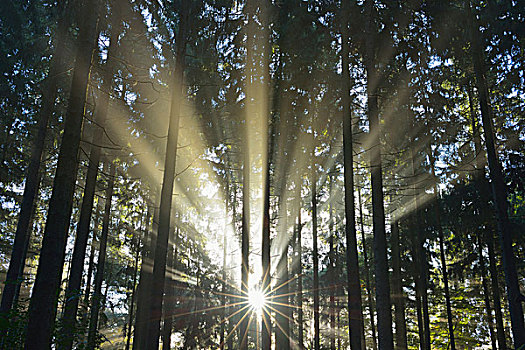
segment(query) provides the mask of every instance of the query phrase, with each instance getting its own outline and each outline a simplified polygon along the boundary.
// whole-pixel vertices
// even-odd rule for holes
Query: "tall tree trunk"
[[[221,295],[220,299],[221,305],[221,313],[220,336],[220,349],[224,350],[225,346],[225,328],[227,320],[226,318],[227,312],[226,300],[227,286],[227,254],[228,250],[227,239],[227,234],[229,214],[229,194],[230,196],[229,176],[226,182],[226,189],[225,218],[223,232],[223,258],[221,291]]]
[[[171,238],[169,243],[167,263],[168,273],[165,279],[165,294],[163,306],[163,318],[162,341],[162,350],[170,350],[171,346],[171,336],[173,325],[173,320],[175,308],[175,288],[173,288],[174,281],[173,280],[174,263],[176,258],[175,253],[175,242],[178,235],[178,228],[176,227],[177,223],[173,223],[175,227],[170,228],[171,234],[170,233]]]
[[[349,1],[343,1],[343,16],[341,32],[342,36],[342,61],[343,93],[342,97],[343,111],[343,146],[344,168],[344,190],[345,212],[346,223],[345,228],[347,247],[346,251],[347,269],[348,306],[349,326],[349,334],[350,346],[352,350],[361,350],[363,346],[364,332],[364,321],[362,313],[362,306],[357,243],[355,221],[354,175],[353,172],[353,146],[352,123],[350,90],[349,59],[349,5]]]
[[[65,296],[65,310],[62,319],[62,334],[74,334],[75,330],[78,305],[81,294],[80,290],[87,246],[92,212],[101,152],[100,146],[103,141],[104,129],[108,112],[109,102],[113,83],[114,65],[116,54],[118,37],[120,34],[120,10],[117,4],[119,2],[113,2],[113,12],[111,20],[111,31],[106,64],[103,79],[102,89],[95,113],[96,119],[94,126],[91,150],[89,157],[89,162],[79,220],[77,227],[77,231],[71,263],[71,268]],[[71,350],[73,346],[73,337],[66,337],[63,344],[59,344],[59,348],[65,350]]]
[[[95,210],[95,218],[93,222],[92,239],[88,264],[88,269],[86,279],[86,284],[84,292],[84,303],[87,307],[89,305],[89,301],[91,290],[92,277],[94,268],[94,261],[98,243],[98,238],[99,224],[100,214],[102,211],[102,201],[99,197],[97,200],[97,206]]]
[[[299,199],[299,207],[297,217],[297,235],[296,239],[297,259],[297,299],[298,321],[298,347],[300,350],[304,349],[303,308],[303,286],[302,279],[303,275],[302,262],[302,233],[301,210],[301,199]],[[299,193],[300,196],[300,190]]]
[[[273,152],[272,148],[271,133],[268,140],[268,160],[266,165],[267,169],[263,187],[263,217],[262,240],[262,290],[265,295],[270,292],[271,285],[270,246],[270,159]],[[262,350],[269,350],[271,346],[271,323],[270,310],[263,309],[262,316],[262,329],[261,334]]]
[[[435,202],[434,207],[434,216],[435,216],[438,233],[440,252],[440,260],[442,268],[442,272],[444,287],[446,307],[450,350],[456,350],[454,332],[453,317],[450,296],[448,276],[445,251],[444,236],[441,218],[441,212],[440,201],[437,183],[434,186],[434,198]],[[429,156],[432,175],[436,180],[435,167],[435,160],[432,154],[432,149],[429,149]]]
[[[335,298],[336,282],[335,265],[334,261],[336,252],[334,250],[334,236],[336,235],[336,231],[334,229],[333,204],[332,200],[334,200],[332,188],[333,186],[333,177],[334,176],[330,175],[329,190],[329,261],[328,272],[330,288],[329,305],[330,327],[330,333],[329,337],[330,341],[330,350],[336,350],[336,321]]]
[[[316,183],[315,170],[312,170],[312,178],[311,182],[312,190],[312,219],[313,253],[313,284],[314,330],[314,350],[320,350],[320,324],[319,301],[319,268],[317,222],[317,190]]]
[[[472,136],[474,140],[475,166],[474,178],[476,182],[478,191],[482,205],[480,209],[480,218],[486,218],[491,216],[486,205],[489,201],[487,193],[490,186],[485,176],[486,159],[483,153],[480,132],[480,126],[478,125],[472,93],[472,89],[469,85],[467,89],[472,129]],[[482,232],[480,236],[480,244],[483,240],[487,242],[489,257],[489,267],[491,274],[491,278],[493,293],[494,307],[496,319],[497,340],[499,349],[506,349],[505,329],[504,328],[500,293],[494,249],[494,240],[492,232]],[[487,291],[483,294],[489,296],[487,284]],[[490,303],[485,306],[490,310]],[[490,312],[490,320],[492,316]]]
[[[486,273],[486,269],[484,260],[483,255],[483,240],[481,235],[478,235],[478,253],[480,272],[482,279],[483,294],[486,312],[487,324],[489,328],[489,332],[490,336],[492,349],[497,350],[498,348],[496,344],[496,335],[494,331],[494,322],[492,314],[492,309],[490,303],[490,296]]]
[[[368,115],[371,140],[370,158],[374,239],[374,251],[376,291],[376,303],[378,327],[378,346],[379,350],[393,349],[393,338],[389,279],[385,222],[383,187],[379,117],[378,100],[378,84],[380,76],[376,66],[375,53],[375,35],[372,31],[371,25],[375,20],[375,12],[373,0],[367,0],[365,4],[367,17],[366,26],[367,37],[365,43],[365,60],[367,75],[367,89]]]
[[[173,77],[171,82],[172,90],[170,113],[164,170],[160,202],[159,222],[154,259],[155,263],[153,267],[151,302],[148,314],[148,333],[145,349],[152,350],[157,350],[159,346],[160,330],[160,322],[162,314],[162,308],[168,244],[173,191],[176,165],[177,146],[181,106],[184,94],[184,86],[183,77],[185,66],[185,58],[186,26],[189,19],[189,5],[183,2],[181,7],[179,29],[177,36],[177,47],[175,67],[173,69]]]
[[[468,6],[472,43],[471,50],[478,93],[488,161],[489,171],[492,184],[492,190],[496,211],[505,278],[514,346],[517,350],[525,344],[525,330],[523,309],[521,304],[525,299],[521,294],[512,243],[512,232],[508,214],[507,192],[501,167],[496,150],[496,143],[492,120],[493,116],[490,101],[486,76],[485,57],[480,39],[482,36],[475,18],[471,12],[470,0]]]
[[[415,288],[415,303],[417,316],[418,332],[419,339],[420,349],[426,349],[425,344],[425,337],[422,307],[421,279],[420,276],[419,259],[420,261],[419,255],[417,251],[418,241],[415,222],[416,219],[414,213],[412,213],[410,219],[411,220],[412,248],[413,264],[412,264],[414,280]]]
[[[55,41],[55,50],[50,63],[50,69],[42,90],[42,105],[39,112],[35,138],[32,147],[30,161],[27,168],[24,190],[10,259],[0,306],[0,316],[8,313],[12,308],[18,287],[21,283],[26,258],[25,249],[29,242],[31,234],[31,219],[33,215],[41,177],[40,166],[44,151],[48,123],[53,111],[57,93],[57,82],[60,75],[63,62],[64,50],[69,22],[68,17],[64,15],[63,7],[60,11],[60,17],[57,26]]]
[[[132,283],[131,298],[129,308],[129,315],[128,326],[126,334],[127,335],[126,344],[126,350],[129,350],[132,336],[132,331],[134,312],[134,308],[137,289],[137,282],[138,264],[140,257],[140,237],[137,236],[135,231],[133,234],[133,239],[135,242],[135,259],[133,269],[133,276]],[[143,213],[141,217],[141,221],[147,219],[147,214]],[[144,226],[144,222],[141,222],[140,227]],[[144,217],[146,214],[146,218]]]
[[[405,297],[403,290],[401,271],[401,256],[400,251],[399,228],[398,220],[394,220],[392,224],[391,231],[392,262],[393,267],[392,290],[392,296],[395,312],[396,345],[395,350],[407,350],[407,334],[405,316]]]
[[[290,350],[290,318],[288,314],[290,309],[289,302],[289,282],[288,259],[288,224],[287,217],[288,213],[287,206],[287,197],[284,190],[281,185],[280,210],[280,230],[279,234],[281,238],[278,243],[283,244],[277,266],[277,278],[274,289],[275,293],[274,302],[276,313],[275,318],[276,322],[275,333],[275,341],[279,349],[286,350]],[[281,180],[285,183],[285,180]]]
[[[25,349],[38,349],[44,346],[50,346],[52,339],[52,332],[55,322],[58,292],[61,282],[67,237],[71,215],[78,163],[78,155],[86,97],[92,54],[95,47],[97,32],[98,0],[92,0],[85,3],[78,37],[75,58],[75,64],[65,124],[49,206],[37,273],[28,313],[28,323],[25,341]]]
[[[243,157],[244,158],[243,171],[242,200],[241,248],[241,300],[248,298],[249,270],[249,258],[250,236],[250,171],[251,166],[250,161],[248,134],[248,126],[246,126],[245,135],[246,139]],[[240,350],[248,350],[248,317],[247,312],[241,312],[239,334]],[[242,308],[248,308],[250,305],[243,305]]]
[[[363,248],[363,254],[365,273],[365,283],[366,291],[368,299],[368,305],[370,317],[372,335],[373,343],[373,348],[377,350],[377,342],[375,322],[374,308],[373,303],[372,290],[370,280],[370,272],[366,242],[364,227],[364,221],[363,208],[364,206],[362,200],[360,188],[358,186],[358,199],[360,218],[360,222],[361,236]],[[394,247],[391,248],[394,250]]]
[[[115,172],[115,164],[111,163],[106,191],[106,199],[103,220],[98,259],[94,283],[94,291],[92,299],[88,332],[87,347],[88,350],[93,350],[96,346],[96,338],[98,326],[99,314],[104,305],[105,299],[102,294],[102,285],[104,278],[104,273],[108,239],[112,200],[114,188]]]
[[[156,245],[156,235],[159,212],[157,204],[158,195],[156,195],[155,204],[152,203],[148,204],[147,219],[147,228],[143,239],[144,243],[142,248],[141,265],[139,276],[139,283],[137,291],[137,311],[135,321],[133,346],[132,349],[137,350],[143,349],[145,345],[147,329],[147,318],[150,300],[151,281],[152,275],[154,250]],[[153,210],[153,219],[152,216],[152,208]]]
[[[424,246],[425,238],[424,230],[421,224],[423,220],[421,216],[420,209],[419,193],[416,187],[415,183],[417,183],[416,165],[416,155],[414,151],[414,147],[410,148],[411,160],[411,171],[413,178],[414,185],[412,185],[413,196],[415,205],[413,217],[414,217],[414,223],[413,228],[415,232],[415,246],[414,253],[417,257],[416,261],[417,261],[416,267],[418,270],[416,275],[417,279],[416,287],[419,291],[419,297],[422,314],[422,323],[418,325],[420,333],[420,342],[422,349],[429,350],[431,346],[430,339],[430,327],[428,303],[428,267],[426,250]],[[415,141],[411,140],[411,144]],[[417,298],[418,293],[416,293]]]
[[[503,318],[501,300],[499,283],[498,278],[499,273],[497,268],[493,237],[491,232],[488,232],[485,236],[487,243],[489,259],[489,267],[491,278],[492,290],[494,305],[496,320],[496,324],[498,344],[498,348],[504,350],[507,348],[506,343],[505,330],[503,322]]]

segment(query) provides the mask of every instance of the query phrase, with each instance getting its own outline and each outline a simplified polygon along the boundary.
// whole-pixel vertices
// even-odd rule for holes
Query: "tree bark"
[[[373,343],[373,348],[377,350],[377,342],[375,322],[374,308],[373,303],[372,290],[370,280],[370,271],[366,243],[364,227],[364,223],[363,206],[360,190],[358,186],[358,202],[360,210],[360,220],[361,236],[363,248],[363,254],[365,273],[365,283],[366,291],[368,299],[368,303],[370,318],[372,335]],[[394,247],[391,248],[394,250]]]
[[[347,247],[346,251],[347,269],[348,308],[349,322],[349,334],[350,346],[352,350],[361,350],[365,344],[361,344],[364,338],[364,321],[362,313],[362,306],[357,243],[355,221],[354,175],[353,172],[353,146],[352,123],[350,91],[349,58],[349,31],[348,24],[349,16],[348,1],[343,1],[343,24],[341,29],[342,39],[342,66],[343,88],[342,102],[343,106],[343,146],[344,168],[344,188],[345,216],[346,220],[345,229]]]
[[[319,300],[319,265],[318,250],[317,217],[317,188],[316,183],[315,170],[312,170],[312,178],[311,182],[312,188],[312,219],[313,253],[313,297],[314,319],[314,350],[320,350],[320,323]]]
[[[95,210],[95,218],[93,222],[92,239],[89,258],[86,284],[84,292],[84,302],[87,308],[89,304],[89,300],[91,291],[91,286],[93,274],[94,264],[94,260],[97,248],[98,240],[99,223],[100,215],[102,211],[102,200],[99,198],[97,201],[97,206]]]
[[[89,235],[89,231],[93,207],[96,184],[101,154],[101,149],[99,146],[103,141],[104,129],[107,117],[114,72],[114,58],[116,55],[118,37],[120,33],[120,11],[115,1],[111,21],[111,29],[107,60],[103,77],[102,91],[95,112],[96,116],[88,167],[83,197],[74,248],[71,263],[71,268],[65,296],[65,310],[62,319],[62,334],[74,334],[79,300],[81,296],[80,292],[86,252]],[[71,350],[73,347],[73,337],[66,337],[64,343],[59,345],[59,349],[66,350]]]
[[[160,202],[159,222],[154,259],[155,263],[153,267],[151,303],[149,308],[148,317],[148,333],[145,350],[157,350],[159,346],[160,330],[160,322],[162,314],[162,307],[166,266],[166,258],[168,246],[172,201],[176,164],[177,145],[181,105],[183,100],[184,90],[183,76],[185,67],[185,52],[186,26],[189,19],[189,4],[182,3],[179,30],[177,36],[177,45],[176,60],[172,75],[172,89],[171,104],[163,179]]]
[[[52,330],[55,323],[57,298],[61,282],[67,237],[69,227],[76,181],[78,164],[78,155],[86,97],[92,54],[95,47],[97,32],[98,0],[90,0],[85,5],[83,13],[76,49],[75,60],[71,89],[63,134],[48,212],[37,273],[28,313],[28,323],[25,341],[25,349],[39,349],[50,346],[52,339]]]
[[[375,37],[371,30],[371,25],[375,19],[373,1],[367,0],[365,3],[367,16],[366,27],[367,37],[365,41],[365,60],[367,75],[367,89],[368,115],[371,140],[370,158],[374,239],[374,251],[376,291],[376,302],[378,329],[378,346],[379,350],[393,349],[393,337],[389,278],[385,221],[383,186],[381,153],[378,96],[378,83],[380,76],[375,63]]]
[[[397,220],[394,220],[392,224],[391,231],[392,262],[393,267],[392,290],[392,298],[395,309],[395,313],[396,345],[395,350],[407,350],[407,334],[405,316],[405,296],[403,292],[403,286],[401,272],[401,258],[400,251],[399,228],[399,224]]]
[[[329,190],[329,261],[328,272],[330,288],[329,291],[330,292],[329,301],[330,332],[329,336],[330,342],[330,350],[336,350],[336,319],[335,300],[336,278],[335,264],[334,261],[336,252],[334,250],[334,236],[336,235],[336,231],[334,229],[333,204],[332,201],[334,200],[332,188],[333,186],[333,177],[334,176],[330,175]]]
[[[41,178],[40,166],[44,151],[48,123],[54,108],[57,92],[57,78],[62,74],[61,70],[63,62],[64,50],[69,22],[64,14],[65,10],[61,9],[56,31],[54,54],[51,59],[49,74],[42,88],[42,105],[39,112],[35,138],[32,147],[30,161],[27,169],[24,189],[14,241],[8,268],[0,306],[0,315],[6,315],[11,309],[22,280],[26,257],[25,251],[31,237],[31,223]],[[1,338],[5,335],[2,331]]]
[[[290,309],[289,302],[289,282],[288,259],[288,241],[287,232],[288,224],[287,217],[288,213],[287,208],[287,197],[283,188],[282,188],[280,200],[280,233],[281,240],[278,241],[283,244],[277,266],[277,278],[274,289],[276,296],[274,299],[276,312],[275,321],[276,319],[275,337],[276,345],[279,349],[286,350],[290,350],[290,317],[288,313]]]
[[[111,163],[109,172],[108,183],[106,190],[106,199],[103,220],[98,259],[94,283],[94,293],[93,293],[88,332],[87,349],[91,350],[95,349],[98,324],[100,310],[106,301],[101,292],[104,275],[105,263],[107,252],[107,243],[108,239],[111,214],[111,207],[114,188],[115,172],[115,164]]]
[[[492,349],[497,350],[498,348],[496,342],[496,335],[494,331],[494,322],[492,314],[492,309],[490,303],[490,296],[486,273],[486,269],[484,260],[483,255],[483,240],[481,235],[478,235],[478,253],[480,272],[482,279],[483,294],[486,312],[487,324],[489,328],[489,334],[490,336]]]
[[[442,268],[442,274],[444,286],[446,308],[447,314],[447,320],[449,336],[449,344],[451,350],[455,350],[456,348],[455,344],[454,329],[453,318],[450,295],[445,249],[443,229],[441,219],[441,212],[440,201],[437,183],[434,186],[434,216],[435,216],[438,233],[440,252],[440,260]],[[429,154],[432,176],[436,179],[435,168],[435,160],[432,154],[432,150],[430,148]]]
[[[156,245],[156,235],[154,234],[157,230],[159,211],[158,206],[152,203],[148,205],[147,220],[147,229],[144,235],[141,262],[141,267],[139,275],[139,283],[137,293],[137,311],[135,320],[134,337],[132,350],[138,350],[143,349],[145,345],[147,329],[147,316],[149,308],[150,299],[151,281],[152,275],[154,250]],[[151,211],[153,207],[153,219]],[[158,203],[157,198],[154,202]],[[150,221],[152,221],[150,226]]]
[[[525,344],[525,329],[523,308],[521,303],[523,298],[521,294],[512,242],[512,231],[508,213],[507,192],[501,167],[496,150],[496,139],[493,126],[493,118],[487,82],[484,53],[480,39],[482,35],[471,11],[470,0],[468,6],[472,44],[471,48],[476,84],[479,98],[488,162],[490,176],[492,184],[492,192],[496,211],[505,278],[507,293],[507,300],[509,308],[514,346],[517,350]]]
[[[170,230],[171,242],[168,243],[169,247],[168,249],[167,266],[169,274],[165,277],[165,293],[163,307],[163,317],[162,340],[162,350],[170,350],[171,346],[171,336],[173,325],[173,319],[176,305],[175,304],[175,291],[173,277],[174,265],[176,257],[174,248],[175,246],[176,237],[178,236],[177,227],[172,227]],[[177,226],[176,222],[173,226]]]
[[[126,350],[129,350],[132,336],[132,331],[134,312],[134,308],[136,296],[137,288],[137,280],[138,264],[140,257],[140,237],[136,237],[135,231],[133,234],[133,238],[136,242],[135,250],[136,249],[135,255],[135,259],[133,269],[133,275],[131,297],[129,309],[129,318],[127,331],[126,336],[127,334],[126,345]],[[143,214],[141,220],[144,220],[144,214]],[[143,223],[141,223],[142,228]]]

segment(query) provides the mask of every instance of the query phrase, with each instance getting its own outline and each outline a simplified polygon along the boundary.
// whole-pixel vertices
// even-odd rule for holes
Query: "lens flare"
[[[248,295],[248,301],[252,309],[258,313],[260,313],[264,307],[265,307],[267,302],[266,297],[262,291],[257,289],[253,290],[251,290]]]

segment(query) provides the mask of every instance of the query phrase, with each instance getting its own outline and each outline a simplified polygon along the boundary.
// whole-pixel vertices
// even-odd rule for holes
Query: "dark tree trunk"
[[[177,36],[177,47],[175,67],[173,69],[171,85],[172,91],[167,143],[160,203],[159,221],[154,258],[155,263],[153,269],[151,297],[151,301],[148,313],[148,324],[147,339],[145,349],[152,350],[157,350],[159,346],[160,330],[160,322],[162,314],[162,304],[163,300],[166,263],[170,226],[171,208],[176,165],[177,145],[181,105],[183,101],[184,89],[183,77],[185,66],[185,52],[186,26],[189,19],[189,4],[182,3],[179,30]]]
[[[328,272],[330,289],[329,304],[330,328],[330,332],[329,336],[330,340],[330,350],[336,350],[336,317],[335,302],[336,278],[335,263],[334,263],[336,251],[335,253],[334,248],[334,236],[336,235],[336,231],[334,229],[333,204],[333,200],[334,200],[332,188],[333,186],[333,176],[330,176],[329,189],[329,261]]]
[[[470,1],[468,5],[472,44],[471,50],[481,112],[489,170],[492,186],[492,192],[496,211],[505,278],[511,323],[514,346],[517,350],[525,344],[525,334],[524,315],[522,306],[523,296],[521,295],[512,242],[512,230],[508,215],[507,192],[501,167],[496,150],[496,139],[493,126],[493,117],[488,88],[484,58],[484,51],[480,42],[482,35],[471,11]]]
[[[280,238],[279,243],[283,245],[277,266],[277,275],[278,277],[275,283],[274,291],[276,296],[274,298],[276,314],[275,317],[276,322],[275,333],[276,346],[280,349],[285,350],[290,350],[290,318],[288,314],[290,309],[289,302],[289,285],[288,256],[288,241],[287,202],[286,204],[287,197],[283,188],[281,186],[280,211]]]
[[[227,254],[228,250],[227,239],[227,235],[229,212],[229,204],[230,188],[229,183],[230,179],[228,178],[226,181],[226,189],[225,218],[223,232],[223,263],[222,270],[221,293],[220,299],[221,305],[221,313],[220,336],[220,350],[224,350],[225,346],[225,328],[227,320],[226,316],[227,314],[226,298],[227,288]]]
[[[492,232],[488,232],[485,237],[487,242],[488,251],[489,259],[489,268],[491,277],[492,289],[492,293],[493,297],[496,320],[496,324],[498,344],[498,348],[501,350],[506,350],[507,346],[506,345],[505,329],[504,327],[500,291],[498,274],[499,275],[497,266],[496,262],[496,258],[494,248],[494,240],[492,236]]]
[[[105,303],[105,299],[101,292],[104,278],[104,273],[110,222],[112,200],[114,187],[115,173],[115,164],[111,163],[106,191],[106,198],[101,235],[99,252],[94,283],[94,291],[92,299],[88,332],[87,349],[92,350],[96,348],[96,339],[98,326],[99,314]]]
[[[271,283],[270,248],[270,156],[272,153],[271,133],[268,140],[268,158],[266,174],[266,179],[264,180],[263,197],[264,195],[263,204],[263,217],[262,240],[262,290],[264,294],[270,293]],[[269,350],[271,346],[271,323],[270,310],[263,309],[262,316],[262,329],[261,334],[262,350]]]
[[[135,242],[135,259],[133,269],[133,278],[132,283],[131,298],[129,308],[129,315],[128,326],[126,334],[127,335],[126,344],[126,350],[129,350],[132,336],[132,331],[134,312],[134,308],[137,288],[137,282],[138,264],[140,257],[140,237],[137,237],[135,231],[133,234],[133,239]],[[141,221],[145,219],[143,213]],[[143,223],[140,224],[141,228],[142,228]]]
[[[28,313],[28,324],[26,334],[25,349],[39,349],[50,346],[52,339],[52,332],[55,322],[58,292],[60,287],[64,261],[66,244],[70,221],[78,164],[78,156],[89,75],[92,53],[95,47],[97,32],[98,1],[92,0],[85,4],[76,47],[75,64],[64,129],[47,217],[37,273]]]
[[[87,307],[89,305],[89,301],[91,290],[92,277],[94,268],[94,261],[97,248],[99,225],[100,214],[102,210],[102,200],[99,198],[97,201],[97,206],[95,210],[95,218],[93,222],[93,226],[92,239],[89,258],[86,284],[84,294],[84,303]]]
[[[424,245],[425,239],[425,233],[421,224],[423,219],[421,216],[420,207],[419,192],[415,184],[419,181],[416,172],[416,154],[414,151],[414,144],[410,150],[411,158],[411,171],[413,178],[414,185],[412,187],[415,206],[413,216],[414,220],[413,225],[415,244],[414,254],[416,258],[417,263],[415,267],[417,268],[416,279],[416,287],[419,293],[416,292],[416,298],[419,294],[419,300],[422,313],[422,323],[418,323],[420,342],[422,349],[429,350],[431,345],[430,340],[430,327],[428,303],[428,293],[427,289],[428,279],[428,267],[426,250]],[[410,143],[414,143],[413,139]]]
[[[31,234],[31,223],[41,178],[40,166],[43,157],[48,124],[54,108],[57,91],[57,81],[61,73],[62,64],[69,21],[62,8],[56,32],[55,43],[56,48],[51,60],[49,73],[42,89],[42,105],[38,115],[36,133],[33,143],[30,160],[27,170],[24,189],[14,241],[0,306],[0,316],[8,313],[11,309],[22,280],[26,257],[27,247],[29,243]]]
[[[159,214],[158,206],[149,203],[148,208],[146,225],[147,229],[144,235],[141,260],[141,267],[139,275],[139,283],[137,291],[137,312],[135,320],[134,337],[132,350],[139,350],[144,348],[145,344],[147,329],[147,317],[149,308],[153,260],[156,238],[155,232],[157,231],[158,218]],[[153,207],[153,219],[151,211]],[[151,227],[149,226],[151,220]]]
[[[304,349],[303,308],[303,286],[302,279],[303,275],[302,262],[302,233],[301,210],[301,200],[300,200],[297,219],[297,236],[296,240],[297,252],[297,299],[298,321],[298,347],[300,350]]]
[[[454,329],[453,318],[450,295],[446,257],[443,228],[441,221],[441,209],[437,183],[434,186],[434,198],[435,202],[434,207],[434,216],[435,216],[438,233],[440,252],[440,260],[442,268],[442,272],[444,287],[448,326],[450,350],[455,350],[456,348],[455,344]],[[431,148],[429,151],[429,156],[432,174],[433,178],[436,178],[435,169],[435,160],[432,154]]]
[[[395,334],[396,342],[395,350],[407,350],[407,334],[405,316],[405,296],[403,292],[403,286],[401,272],[401,258],[400,251],[399,228],[398,221],[396,220],[392,223],[391,232],[392,262],[393,267],[392,290],[392,297],[395,310],[395,322],[396,336]]]
[[[114,66],[114,57],[116,56],[118,35],[120,34],[120,12],[118,6],[114,6],[111,20],[112,24],[108,52],[108,59],[106,64],[103,78],[102,91],[95,111],[96,121],[94,126],[91,151],[89,157],[89,162],[79,220],[77,227],[77,233],[70,268],[71,268],[65,296],[65,310],[62,319],[62,334],[71,334],[75,333],[76,320],[79,300],[81,296],[81,285],[90,225],[100,159],[101,155],[101,149],[99,146],[103,141],[104,129],[108,112],[109,102],[113,80]],[[73,346],[73,337],[66,337],[64,344],[59,344],[59,348],[65,350],[71,350]],[[114,1],[114,5],[118,3]]]
[[[163,307],[163,318],[162,341],[162,350],[169,350],[171,347],[171,336],[173,325],[173,319],[176,305],[175,304],[175,291],[173,277],[173,272],[175,269],[174,265],[176,257],[175,254],[174,243],[178,234],[176,226],[171,228],[172,233],[170,234],[171,238],[169,244],[167,262],[168,273],[165,279],[165,293]]]
[[[482,235],[478,235],[478,253],[480,272],[482,279],[483,294],[486,312],[487,324],[489,328],[489,332],[490,336],[492,349],[497,350],[498,348],[496,344],[496,335],[494,331],[494,320],[492,314],[492,310],[490,302],[490,296],[486,273],[486,269],[485,262],[483,256],[483,242]]]
[[[349,30],[348,25],[349,15],[348,2],[343,0],[343,14],[344,18],[341,30],[342,36],[342,65],[343,87],[342,103],[343,105],[343,145],[344,167],[344,190],[345,212],[346,223],[345,228],[347,247],[346,251],[347,269],[348,306],[349,324],[349,334],[350,346],[352,350],[361,350],[364,345],[362,342],[364,338],[364,323],[362,312],[362,306],[360,282],[358,255],[355,220],[354,176],[353,171],[353,146],[352,123],[350,90],[349,59]]]
[[[472,90],[469,85],[467,90],[473,135],[472,136],[474,140],[475,166],[474,179],[477,185],[477,190],[482,204],[480,208],[480,218],[486,218],[491,216],[486,205],[489,201],[487,192],[490,186],[485,176],[486,159],[484,155],[480,133],[480,127],[477,121],[475,107],[473,101]],[[484,239],[488,245],[489,261],[489,267],[491,274],[491,278],[493,293],[493,297],[496,320],[497,340],[499,349],[506,349],[505,329],[504,328],[500,293],[494,248],[494,241],[492,232],[480,233],[480,245]],[[488,287],[486,280],[487,290],[484,294],[488,297]],[[490,310],[490,303],[485,306]],[[490,321],[493,315],[490,313]],[[482,272],[485,272],[483,266]]]
[[[370,24],[374,23],[375,13],[373,1],[367,0],[365,4],[367,17],[366,26],[367,37],[365,43],[365,60],[367,75],[367,93],[369,126],[371,138],[370,159],[371,175],[374,247],[375,274],[377,319],[378,325],[378,346],[379,350],[393,349],[393,340],[388,261],[387,256],[387,246],[385,224],[383,185],[379,119],[378,96],[378,84],[380,77],[375,60],[375,38]]]
[[[313,253],[313,297],[314,319],[314,350],[320,350],[320,323],[319,300],[319,274],[318,272],[319,268],[317,222],[317,198],[316,177],[312,175],[311,185],[312,185],[312,219]],[[311,170],[314,175],[316,170]]]
[[[370,318],[372,334],[373,344],[373,348],[377,350],[377,342],[375,322],[374,307],[373,303],[372,290],[370,280],[370,272],[366,242],[365,236],[364,225],[363,205],[361,196],[361,192],[358,186],[358,202],[360,210],[360,222],[361,234],[363,249],[363,254],[365,273],[365,285],[368,299],[368,303]],[[394,250],[394,247],[391,248]]]

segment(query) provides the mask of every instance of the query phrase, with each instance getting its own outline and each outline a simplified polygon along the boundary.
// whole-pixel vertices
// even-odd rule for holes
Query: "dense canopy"
[[[147,349],[352,349],[525,349],[524,305],[525,301],[525,6],[517,0],[0,0],[0,279],[0,349]]]

